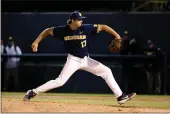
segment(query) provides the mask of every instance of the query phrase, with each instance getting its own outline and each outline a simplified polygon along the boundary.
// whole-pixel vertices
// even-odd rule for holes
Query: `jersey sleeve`
[[[86,34],[91,35],[99,33],[98,30],[98,24],[86,24],[85,26],[84,24],[84,30],[88,33]]]
[[[61,39],[63,38],[63,27],[61,26],[55,26],[57,27],[52,27],[53,33],[53,37],[55,37]]]

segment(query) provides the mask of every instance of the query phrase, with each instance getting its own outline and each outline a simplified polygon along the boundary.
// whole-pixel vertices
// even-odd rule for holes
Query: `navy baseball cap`
[[[85,19],[87,17],[82,16],[82,14],[80,12],[76,11],[75,11],[71,13],[69,19]]]

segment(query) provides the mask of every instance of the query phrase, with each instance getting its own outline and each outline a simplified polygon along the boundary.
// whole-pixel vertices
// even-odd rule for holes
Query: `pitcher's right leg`
[[[126,94],[124,94],[121,90],[119,86],[114,78],[114,77],[110,68],[93,59],[89,58],[88,57],[86,65],[81,69],[92,73],[97,76],[101,76],[105,81],[110,88],[112,90],[116,97],[119,104],[122,104],[131,99],[136,95],[136,93]]]
[[[59,77],[54,80],[51,80],[40,86],[35,89],[27,91],[27,92],[24,97],[25,102],[26,101],[28,101],[32,98],[39,93],[45,92],[50,90],[56,88],[63,86],[66,82],[71,76],[72,74],[80,68],[80,63],[79,61],[75,61],[75,60],[68,56],[67,61],[59,76]]]

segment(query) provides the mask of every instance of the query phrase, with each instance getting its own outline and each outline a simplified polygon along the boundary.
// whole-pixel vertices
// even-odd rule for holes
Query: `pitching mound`
[[[2,100],[2,112],[170,112],[170,109],[161,109],[147,108],[143,108],[123,106],[107,105],[103,105],[85,104],[81,104],[67,103],[69,104],[64,103],[48,102],[32,102],[34,101],[29,102],[10,100]]]

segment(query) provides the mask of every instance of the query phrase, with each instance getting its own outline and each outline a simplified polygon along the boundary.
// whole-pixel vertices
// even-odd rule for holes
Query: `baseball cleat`
[[[119,104],[123,104],[127,101],[130,100],[136,96],[136,93],[132,93],[130,94],[124,95],[126,94],[124,94],[117,98],[117,100]]]
[[[30,101],[30,99],[34,97],[35,95],[36,97],[36,92],[35,94],[32,90],[28,90],[26,94],[24,96],[23,100],[26,101]]]

